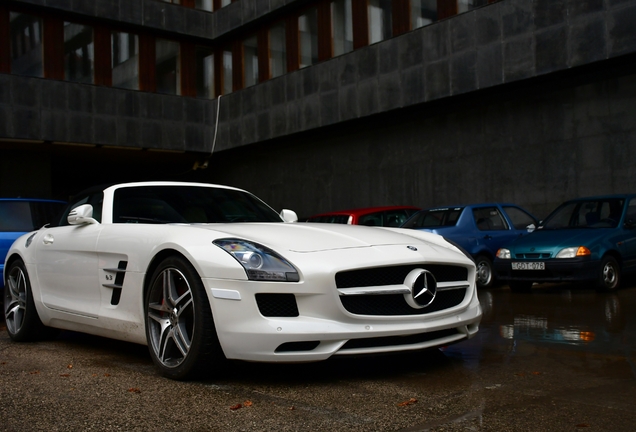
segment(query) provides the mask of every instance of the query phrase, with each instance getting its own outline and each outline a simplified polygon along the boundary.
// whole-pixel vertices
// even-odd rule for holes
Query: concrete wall
[[[277,208],[292,208],[305,217],[320,212],[355,207],[396,204],[410,204],[422,207],[485,201],[504,201],[522,204],[541,218],[565,199],[588,195],[636,191],[636,74],[604,79],[581,85],[558,83],[548,87],[543,82],[528,88],[512,89],[502,97],[485,102],[469,101],[458,110],[444,108],[440,114],[423,112],[402,120],[383,121],[381,117],[357,131],[340,131],[314,138],[309,134],[248,152],[220,153],[213,157],[214,180],[249,189]]]

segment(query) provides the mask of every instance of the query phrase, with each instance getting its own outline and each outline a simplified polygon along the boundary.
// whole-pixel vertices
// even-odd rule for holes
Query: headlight
[[[496,256],[500,259],[511,259],[511,254],[510,250],[503,248],[502,248],[498,250]]]
[[[268,281],[275,281],[298,282],[299,278],[297,270],[287,261],[275,252],[270,249],[256,243],[238,239],[220,239],[213,242],[216,245],[223,249],[235,258],[244,268],[249,280]]]
[[[591,251],[587,247],[583,246],[577,247],[571,247],[565,248],[557,253],[556,258],[572,258],[584,256],[591,256]]]

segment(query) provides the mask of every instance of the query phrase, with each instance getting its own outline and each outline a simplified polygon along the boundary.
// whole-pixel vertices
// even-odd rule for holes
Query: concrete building
[[[636,0],[172,0],[1,0],[0,5],[0,196],[33,196],[63,198],[83,187],[112,181],[162,179],[214,182],[246,188],[277,208],[293,208],[300,216],[349,207],[396,204],[427,206],[486,201],[507,201],[523,205],[541,217],[564,199],[591,194],[636,191]]]

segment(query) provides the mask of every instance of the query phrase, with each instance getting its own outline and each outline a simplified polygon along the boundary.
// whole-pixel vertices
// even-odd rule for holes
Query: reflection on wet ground
[[[624,361],[634,367],[635,363],[636,337],[636,288],[629,288],[613,293],[602,293],[583,287],[557,284],[537,287],[530,293],[513,293],[505,287],[491,290],[483,290],[479,295],[483,310],[483,317],[478,336],[472,340],[447,348],[444,353],[451,358],[460,358],[474,364],[484,362],[484,350],[505,351],[510,358],[523,353],[531,346],[536,349],[577,352],[588,355],[595,353],[607,356],[624,356]]]

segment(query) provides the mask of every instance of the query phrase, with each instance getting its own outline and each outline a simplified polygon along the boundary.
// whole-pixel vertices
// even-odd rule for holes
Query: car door
[[[518,235],[515,230],[511,230],[510,226],[500,210],[497,206],[486,206],[484,207],[475,207],[472,212],[475,224],[477,228],[477,242],[479,246],[488,249],[493,257],[498,249],[504,245],[513,241]]]
[[[87,317],[97,317],[100,305],[100,287],[98,277],[98,256],[96,252],[96,244],[102,228],[102,224],[68,225],[66,217],[71,209],[86,203],[93,204],[94,210],[94,219],[101,218],[101,193],[93,196],[87,196],[75,201],[69,206],[60,226],[47,229],[38,239],[36,245],[36,273],[41,293],[43,303],[48,307],[55,310]]]

